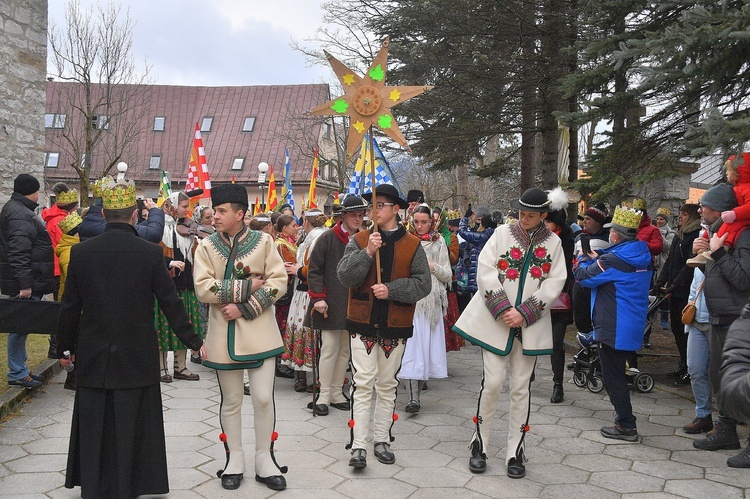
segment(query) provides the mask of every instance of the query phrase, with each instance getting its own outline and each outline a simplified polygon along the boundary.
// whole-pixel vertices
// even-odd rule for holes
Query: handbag
[[[688,302],[682,310],[681,321],[684,325],[690,325],[694,321],[697,308],[696,303],[699,297],[703,287],[705,280],[704,280],[699,287],[696,293],[695,299]]]
[[[571,301],[570,296],[567,292],[563,291],[553,303],[550,307],[550,310],[571,310]]]

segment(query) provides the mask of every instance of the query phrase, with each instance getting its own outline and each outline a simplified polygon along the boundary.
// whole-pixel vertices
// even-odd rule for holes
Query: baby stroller
[[[574,356],[575,363],[573,377],[574,384],[579,387],[587,387],[592,393],[600,393],[604,387],[599,356],[598,347],[593,337],[593,332],[587,334],[578,332],[577,339],[581,349]],[[626,374],[628,384],[641,393],[648,393],[654,389],[654,381],[652,375],[641,371],[635,367],[627,367]],[[651,328],[651,324],[661,304],[669,295],[659,298],[649,297],[650,301],[647,311],[646,326],[647,330]]]

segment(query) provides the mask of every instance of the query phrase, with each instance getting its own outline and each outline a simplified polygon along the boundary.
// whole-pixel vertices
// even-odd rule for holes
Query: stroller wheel
[[[594,375],[588,378],[587,387],[592,393],[598,393],[602,391],[604,387],[603,381],[601,376],[597,375]]]
[[[579,387],[585,387],[587,382],[587,376],[585,371],[578,370],[574,369],[573,380],[575,385]]]
[[[640,373],[635,376],[634,383],[637,390],[642,393],[647,393],[651,391],[654,387],[654,382],[653,378],[650,374],[646,373]]]

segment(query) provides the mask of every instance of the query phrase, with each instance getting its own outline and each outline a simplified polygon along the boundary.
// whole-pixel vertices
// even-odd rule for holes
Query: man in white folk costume
[[[249,202],[245,188],[238,184],[218,185],[211,190],[216,232],[202,240],[195,253],[195,289],[200,301],[210,304],[209,323],[206,338],[206,358],[202,365],[216,370],[221,394],[220,421],[222,431],[220,438],[224,443],[227,454],[226,467],[218,473],[225,489],[238,489],[243,478],[245,463],[242,440],[243,375],[247,369],[253,406],[255,439],[255,480],[274,490],[283,490],[286,486],[285,478],[279,472],[285,473],[287,468],[278,466],[273,455],[273,444],[276,439],[274,391],[275,357],[284,351],[282,340],[271,305],[286,291],[287,277],[284,264],[269,234],[247,228],[243,221]]]
[[[471,342],[482,347],[484,373],[474,422],[476,426],[470,445],[471,453],[469,468],[473,473],[483,473],[486,469],[486,459],[492,425],[505,379],[508,363],[510,368],[510,417],[506,453],[507,474],[511,478],[525,477],[525,434],[529,431],[530,399],[530,383],[538,355],[552,354],[552,334],[549,307],[560,295],[567,276],[563,252],[559,238],[545,227],[544,221],[547,212],[567,207],[567,196],[556,188],[551,196],[538,189],[532,187],[510,205],[519,211],[519,220],[510,224],[498,226],[479,255],[477,274],[478,290],[454,327],[456,332]]]

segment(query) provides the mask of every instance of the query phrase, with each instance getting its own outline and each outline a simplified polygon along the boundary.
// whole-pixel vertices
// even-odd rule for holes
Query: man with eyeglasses
[[[374,453],[379,462],[392,465],[396,459],[390,449],[391,429],[397,417],[395,410],[396,389],[398,385],[397,374],[400,368],[406,342],[413,334],[413,318],[416,302],[431,292],[431,277],[427,258],[418,238],[408,233],[396,220],[398,210],[408,208],[408,203],[400,197],[395,187],[386,184],[378,187],[374,204],[378,231],[363,230],[350,239],[337,269],[338,278],[349,290],[346,326],[350,334],[351,363],[353,376],[351,418],[349,422],[351,439],[347,448],[353,450],[349,465],[357,470],[366,467],[366,450],[373,388],[377,395],[373,427]],[[376,253],[379,253],[380,277],[376,276]],[[371,193],[363,196],[368,201],[373,201]]]

